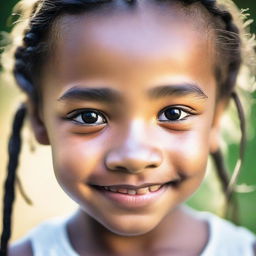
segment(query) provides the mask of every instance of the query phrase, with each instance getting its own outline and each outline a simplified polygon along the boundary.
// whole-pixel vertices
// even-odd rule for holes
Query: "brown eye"
[[[79,113],[76,113],[69,117],[68,118],[82,125],[100,125],[106,123],[106,119],[103,114],[97,111],[93,110],[85,110],[83,111],[79,111]]]
[[[180,108],[176,107],[169,107],[160,112],[158,119],[160,121],[180,121],[184,119],[190,115],[189,113],[185,111]]]
[[[168,120],[177,120],[179,119],[181,115],[181,111],[180,109],[170,108],[166,110],[165,109],[164,114]]]
[[[84,122],[90,124],[96,123],[98,121],[99,117],[97,113],[93,112],[86,112],[81,114],[81,118],[83,121]]]

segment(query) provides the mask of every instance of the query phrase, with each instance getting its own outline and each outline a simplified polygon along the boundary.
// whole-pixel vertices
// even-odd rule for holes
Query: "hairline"
[[[224,96],[219,94],[220,90],[221,91],[219,79],[219,74],[221,74],[223,64],[221,64],[219,59],[220,51],[217,46],[217,38],[216,25],[211,14],[206,9],[200,2],[196,2],[192,4],[186,6],[180,2],[176,0],[166,3],[169,4],[173,4],[177,7],[181,8],[184,17],[188,17],[190,20],[194,15],[197,19],[193,19],[193,25],[197,29],[205,29],[206,39],[208,47],[208,51],[213,61],[212,70],[216,85],[216,97]],[[75,17],[74,22],[77,22],[77,17],[82,17],[87,13],[85,12],[91,13],[94,15],[110,15],[106,11],[110,9],[109,7],[107,8],[102,8],[90,10],[84,9],[77,13],[66,13],[64,12],[58,15],[49,26],[49,28],[43,41],[47,44],[45,55],[39,73],[42,75],[46,66],[46,61],[54,57],[54,53],[57,52],[57,46],[56,42],[60,40],[62,29],[66,27],[64,23],[66,17]],[[118,5],[114,12],[120,13],[120,10],[125,12],[126,14],[129,7],[123,8],[123,4],[119,9],[120,6]],[[38,89],[40,90],[40,81],[42,81],[42,76],[36,81],[39,83]],[[223,97],[228,98],[229,94]],[[116,5],[112,1],[110,4]],[[69,25],[71,20],[69,18]],[[166,4],[165,2],[160,4]],[[213,41],[216,43],[211,43]]]

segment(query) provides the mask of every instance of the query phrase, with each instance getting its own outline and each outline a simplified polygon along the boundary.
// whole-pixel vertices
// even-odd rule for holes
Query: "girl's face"
[[[53,32],[56,41],[48,65],[44,68],[42,83],[42,105],[40,109],[40,118],[34,126],[35,132],[41,143],[49,143],[52,147],[54,169],[58,181],[67,194],[77,202],[83,210],[112,232],[126,236],[143,234],[153,229],[169,214],[198,188],[204,177],[208,155],[213,146],[217,123],[216,112],[216,87],[214,75],[214,57],[212,53],[212,45],[203,25],[194,24],[193,18],[181,16],[181,11],[174,7],[167,10],[145,7],[130,11],[107,14],[89,13],[78,16],[67,16],[60,18]]]

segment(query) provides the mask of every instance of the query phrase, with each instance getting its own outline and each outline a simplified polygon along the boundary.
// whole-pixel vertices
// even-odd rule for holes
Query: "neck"
[[[75,250],[81,255],[88,255],[88,253],[92,255],[124,255],[122,256],[131,255],[158,255],[160,251],[177,251],[179,247],[183,248],[187,246],[185,241],[191,241],[191,238],[186,238],[189,234],[190,226],[196,224],[183,207],[179,207],[167,215],[156,228],[145,234],[137,236],[131,236],[127,237],[118,235],[110,231],[81,210],[78,211],[68,223],[68,232],[71,243]]]

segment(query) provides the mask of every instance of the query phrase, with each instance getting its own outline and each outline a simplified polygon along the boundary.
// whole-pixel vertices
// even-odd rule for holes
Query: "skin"
[[[135,12],[125,12],[108,15],[91,13],[77,16],[65,16],[60,19],[55,27],[59,37],[55,44],[55,50],[44,69],[41,81],[41,107],[36,106],[29,100],[31,122],[37,139],[41,144],[50,144],[52,148],[54,170],[57,180],[65,192],[81,206],[68,225],[68,233],[73,248],[81,255],[146,255],[165,249],[172,255],[198,255],[208,243],[208,225],[192,216],[180,205],[198,189],[204,177],[209,153],[216,150],[219,131],[219,121],[223,110],[224,102],[216,100],[217,88],[213,70],[215,59],[213,53],[214,47],[209,33],[201,33],[206,24],[195,24],[194,19],[184,16],[180,8],[176,6],[167,10],[146,5],[142,0],[142,7]],[[168,186],[157,200],[145,206],[129,209],[115,203],[93,188],[90,184],[105,186],[124,184],[137,186],[145,184],[162,184],[174,180],[177,186]],[[88,99],[84,92],[101,88],[116,92],[110,101]],[[81,122],[81,110],[91,109],[99,111],[98,124],[90,125]],[[24,241],[11,248],[11,255],[32,255],[30,241]],[[164,112],[165,108],[182,110],[180,120],[172,121],[167,119]],[[168,93],[156,93],[163,85]],[[193,235],[187,230],[194,230]]]

